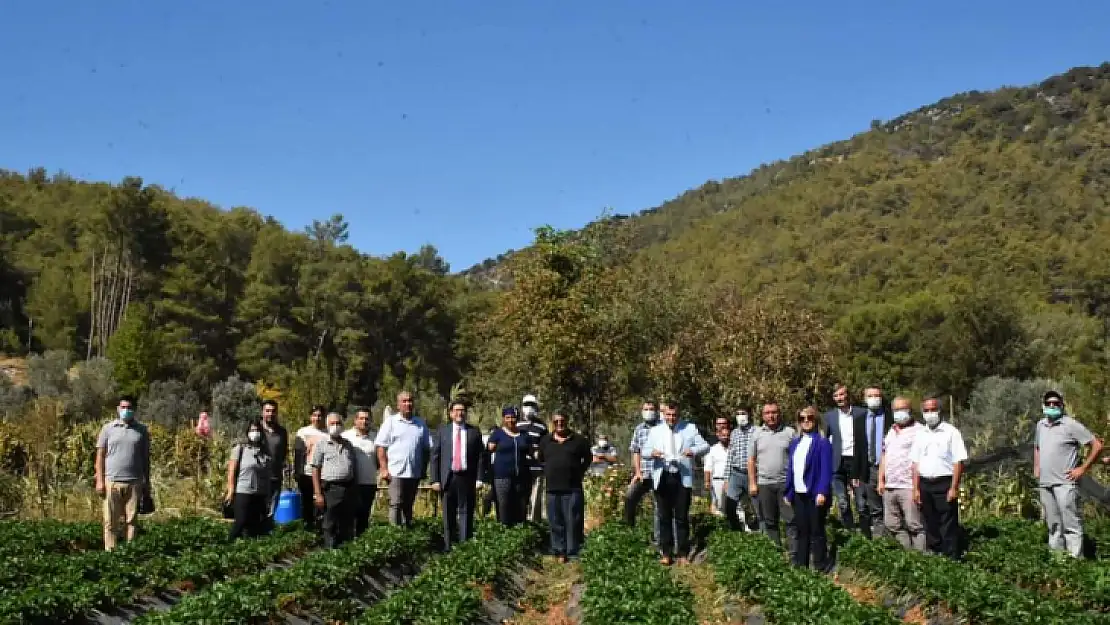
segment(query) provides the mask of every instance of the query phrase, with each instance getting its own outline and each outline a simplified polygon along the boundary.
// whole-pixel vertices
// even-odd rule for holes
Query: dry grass
[[[712,569],[706,565],[687,564],[671,568],[673,579],[689,586],[695,595],[694,607],[698,625],[728,625],[732,622],[725,613],[725,607],[727,594],[716,585]]]
[[[556,557],[545,556],[541,560],[539,568],[527,572],[525,594],[518,603],[519,613],[506,625],[572,625],[575,621],[567,615],[567,604],[570,599],[573,586],[580,581],[580,567],[575,563],[562,564]]]
[[[16,386],[25,386],[28,382],[27,363],[25,359],[19,358],[0,356],[0,375],[7,375]]]

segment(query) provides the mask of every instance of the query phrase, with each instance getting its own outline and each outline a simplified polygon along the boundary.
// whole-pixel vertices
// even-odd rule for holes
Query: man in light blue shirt
[[[389,485],[390,509],[390,522],[395,525],[411,526],[413,519],[413,510],[419,483],[425,475],[432,442],[431,434],[423,419],[413,414],[414,403],[412,393],[402,392],[397,395],[399,411],[385,419],[375,441],[378,459],[379,477]]]
[[[705,454],[711,449],[694,424],[680,420],[678,403],[672,400],[662,403],[662,422],[651,429],[643,449],[643,456],[651,459],[652,482],[654,486],[656,506],[659,517],[659,546],[663,565],[670,565],[677,552],[680,564],[686,561],[689,550],[689,511],[692,495],[694,472],[693,459]]]

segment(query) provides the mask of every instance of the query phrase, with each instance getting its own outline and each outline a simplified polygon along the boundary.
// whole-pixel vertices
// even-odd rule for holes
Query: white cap
[[[538,406],[539,404],[538,400],[535,395],[529,394],[523,397],[522,401],[522,405],[530,404],[534,404]]]

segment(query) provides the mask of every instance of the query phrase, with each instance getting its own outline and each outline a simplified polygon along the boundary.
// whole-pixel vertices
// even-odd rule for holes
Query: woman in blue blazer
[[[793,555],[793,564],[804,568],[809,566],[811,553],[815,569],[827,571],[827,543],[825,524],[829,508],[833,475],[832,444],[817,431],[817,409],[810,405],[799,413],[799,427],[801,435],[790,443],[788,454],[785,499],[793,508],[797,532],[796,549]]]

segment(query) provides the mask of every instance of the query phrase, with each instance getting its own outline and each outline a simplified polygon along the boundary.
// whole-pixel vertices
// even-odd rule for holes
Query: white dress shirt
[[[841,442],[841,452],[842,456],[850,457],[854,455],[854,421],[850,410],[846,412],[838,410],[839,416],[839,423]],[[839,459],[834,459],[834,463],[839,463]]]
[[[952,477],[955,463],[967,461],[968,455],[961,434],[957,428],[946,422],[942,422],[934,429],[927,426],[918,432],[910,452],[911,460],[917,465],[919,477],[924,478]]]

